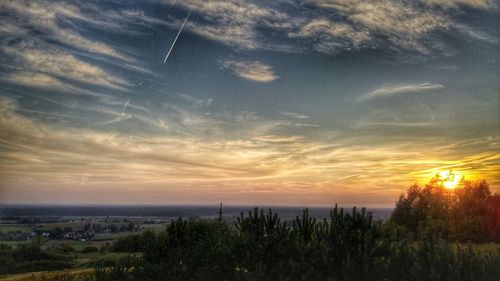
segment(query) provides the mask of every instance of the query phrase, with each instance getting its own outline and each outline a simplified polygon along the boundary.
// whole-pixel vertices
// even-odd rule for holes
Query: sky
[[[92,204],[189,204],[330,205],[335,203],[371,206],[392,206],[402,192],[415,183],[423,185],[439,171],[451,170],[471,180],[487,179],[493,192],[500,192],[500,1],[480,0],[284,0],[240,1],[236,0],[64,1],[0,1],[0,204],[31,203]],[[177,40],[176,36],[189,13],[188,18]],[[173,50],[163,63],[174,41]]]

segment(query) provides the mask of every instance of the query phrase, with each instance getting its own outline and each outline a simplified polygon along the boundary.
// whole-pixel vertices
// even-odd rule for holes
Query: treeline
[[[471,242],[477,242],[500,241],[500,194],[492,195],[488,185],[485,181],[473,182],[462,180],[456,188],[450,190],[443,187],[442,180],[438,175],[427,184],[423,188],[416,185],[409,188],[407,192],[400,197],[392,216],[391,221],[406,228],[415,233],[430,231],[450,241]]]
[[[391,223],[384,224],[374,221],[370,213],[363,209],[359,212],[355,207],[350,213],[336,207],[330,213],[330,218],[319,221],[309,216],[307,209],[289,225],[281,221],[276,213],[255,209],[247,215],[241,214],[234,227],[221,221],[188,221],[180,219],[172,222],[164,231],[157,234],[151,231],[119,239],[113,246],[114,251],[143,252],[142,258],[128,259],[109,269],[98,269],[94,279],[98,281],[111,280],[398,280],[495,280],[500,274],[500,256],[496,253],[479,253],[472,248],[450,243],[431,232],[419,237]]]

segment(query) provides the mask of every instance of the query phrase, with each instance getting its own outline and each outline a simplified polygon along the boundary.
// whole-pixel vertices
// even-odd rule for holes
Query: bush
[[[93,246],[88,246],[84,248],[80,251],[83,253],[88,253],[97,252],[100,250],[97,247]]]
[[[29,245],[21,245],[14,249],[10,248],[7,248],[0,250],[0,274],[6,274],[28,272],[36,271],[55,270],[71,268],[74,264],[71,258],[65,255],[58,255],[42,250],[36,241]]]

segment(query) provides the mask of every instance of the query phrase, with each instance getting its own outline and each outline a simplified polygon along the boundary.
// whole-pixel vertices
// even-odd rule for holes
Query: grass
[[[76,251],[80,251],[85,248],[91,246],[97,247],[98,249],[100,248],[102,244],[106,243],[106,241],[87,241],[83,242],[75,240],[48,240],[47,242],[43,244],[42,249],[47,249],[61,245],[66,245],[70,246]]]
[[[132,234],[137,234],[141,232],[122,232],[118,233],[96,233],[92,239],[94,241],[111,241],[123,236],[126,236]]]
[[[12,247],[15,247],[19,245],[26,245],[32,243],[32,241],[30,240],[24,240],[20,241],[0,241],[0,244],[3,244],[8,245]]]
[[[500,254],[500,243],[486,243],[482,244],[470,243],[465,243],[461,245],[464,246],[472,246],[473,249],[482,253],[483,254]]]
[[[103,253],[98,252],[94,252],[90,253],[70,253],[75,256],[74,262],[75,261],[78,267],[91,267],[91,266],[103,261],[117,261],[122,258],[125,258],[130,255],[127,253],[117,253],[107,252]],[[137,257],[142,255],[142,253],[138,253],[134,255]]]
[[[43,248],[49,250],[60,245],[67,245],[74,249],[67,254],[72,256],[78,267],[83,267],[88,266],[92,264],[101,260],[117,260],[124,257],[128,256],[128,253],[101,252],[93,252],[85,253],[81,251],[88,247],[92,246],[100,249],[101,245],[108,241],[90,241],[82,242],[78,241],[58,240],[50,240],[42,246]]]
[[[0,276],[0,281],[33,281],[42,280],[47,281],[66,280],[62,278],[71,278],[88,276],[94,274],[94,269],[90,268],[78,268],[76,269],[62,270],[56,271],[34,272],[17,274]]]
[[[31,232],[32,227],[24,225],[6,224],[1,224],[0,227],[0,231],[4,233],[20,231],[21,232]]]
[[[44,223],[40,224],[40,227],[37,229],[46,230],[52,230],[58,227],[62,229],[67,228],[65,227],[70,227],[74,230],[83,229],[86,224],[88,224],[88,221],[84,220],[78,220],[80,221],[76,221],[70,222],[72,221],[64,222]]]

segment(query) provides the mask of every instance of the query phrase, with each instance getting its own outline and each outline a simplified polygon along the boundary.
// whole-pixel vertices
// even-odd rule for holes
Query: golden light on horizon
[[[443,186],[447,189],[455,189],[460,182],[463,177],[459,173],[451,171],[442,171],[438,173],[443,183]]]

